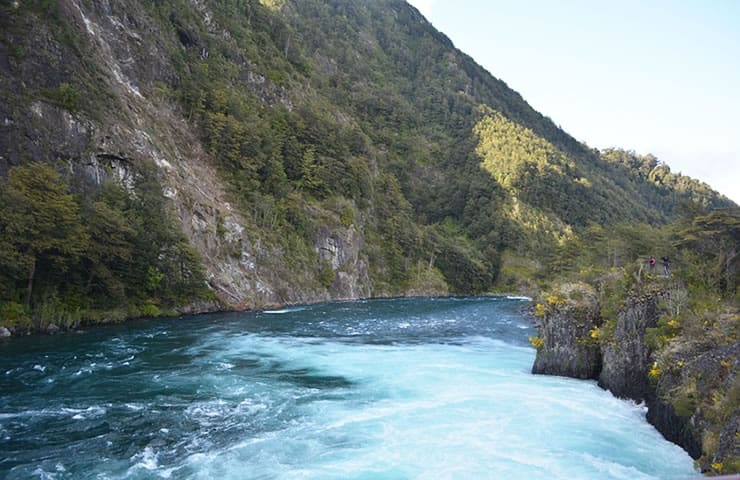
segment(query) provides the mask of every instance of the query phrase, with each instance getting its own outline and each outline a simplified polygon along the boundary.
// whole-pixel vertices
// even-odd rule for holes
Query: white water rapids
[[[213,315],[162,321],[142,321],[80,334],[18,339],[0,345],[0,478],[17,479],[457,479],[678,479],[694,477],[691,460],[682,449],[666,441],[645,420],[643,407],[619,400],[590,382],[529,374],[535,353],[526,340],[535,331],[520,311],[525,299],[473,298],[461,299],[389,300],[315,305],[269,312]]]

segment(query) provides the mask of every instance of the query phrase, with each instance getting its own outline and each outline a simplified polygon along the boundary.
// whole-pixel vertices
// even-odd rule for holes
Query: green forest
[[[157,316],[164,310],[194,297],[209,296],[197,255],[184,236],[167,216],[159,184],[149,175],[141,174],[131,193],[118,184],[108,183],[92,196],[73,195],[70,183],[52,165],[34,162],[10,169],[8,177],[0,185],[0,282],[4,300],[0,313],[6,326],[21,328],[41,328],[52,323],[61,328],[73,328],[92,321],[119,321],[128,317]]]
[[[320,262],[312,243],[319,227],[327,222],[360,229],[373,295],[395,295],[424,290],[464,294],[514,290],[538,291],[553,277],[594,264],[617,268],[652,250],[630,229],[652,229],[735,205],[706,185],[678,174],[652,156],[621,150],[595,151],[575,140],[455,47],[403,1],[341,2],[326,1],[274,2],[251,0],[207,2],[208,15],[186,0],[144,2],[139,21],[151,26],[169,72],[164,78],[147,78],[144,65],[138,83],[142,97],[170,105],[193,127],[235,206],[248,221],[252,238],[282,252],[284,268],[309,272],[319,289],[329,287],[337,274]],[[112,179],[91,186],[73,168],[93,146],[84,147],[76,158],[59,154],[52,144],[44,151],[26,151],[22,142],[4,145],[0,237],[2,269],[0,298],[5,325],[41,328],[50,323],[68,325],[166,313],[189,300],[216,298],[207,286],[199,255],[182,232],[162,191],[162,174],[152,162],[136,162],[128,185]],[[104,69],[74,12],[63,3],[34,0],[15,7],[4,6],[2,45],[11,59],[2,72],[4,98],[11,116],[41,101],[80,120],[104,125],[122,121],[112,85],[100,84]],[[46,46],[24,32],[30,23],[44,29],[69,59],[68,65],[55,65]],[[24,78],[21,90],[9,88],[33,68],[55,69],[53,75]],[[119,7],[124,15],[139,4],[130,0]],[[597,237],[610,239],[608,247],[600,249]]]

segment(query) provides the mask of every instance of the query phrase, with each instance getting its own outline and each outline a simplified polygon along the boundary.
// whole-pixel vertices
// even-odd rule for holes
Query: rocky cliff
[[[0,52],[0,86],[6,97],[0,106],[0,174],[7,174],[8,168],[32,159],[62,161],[70,172],[94,191],[110,179],[133,191],[134,177],[141,174],[139,165],[153,163],[170,211],[198,252],[206,271],[207,280],[221,304],[197,302],[180,307],[184,312],[218,308],[252,308],[272,304],[366,297],[371,295],[366,254],[362,254],[363,237],[356,224],[342,225],[337,215],[327,210],[306,213],[317,219],[315,236],[306,257],[316,263],[290,264],[289,246],[256,235],[255,220],[233,205],[215,161],[177,104],[162,91],[163,85],[175,85],[179,81],[168,41],[171,27],[159,24],[136,2],[89,2],[70,0],[45,9],[30,2],[15,2],[2,8],[3,43]],[[280,102],[280,90],[254,72],[247,82]],[[229,35],[212,21],[207,4],[196,2],[190,7],[199,12],[213,35]],[[74,92],[69,99],[59,98],[60,85]],[[13,91],[23,95],[7,97]]]
[[[536,374],[558,375],[584,379],[596,378],[600,371],[602,362],[598,344],[593,336],[601,322],[598,297],[594,289],[585,283],[561,285],[548,294],[544,304],[537,304],[537,314],[540,337],[531,341],[538,349],[532,372]]]
[[[599,386],[610,391],[616,396],[642,402],[654,397],[655,389],[650,385],[648,376],[652,363],[652,349],[646,344],[646,329],[655,327],[662,312],[659,305],[665,294],[660,292],[637,298],[629,297],[619,310],[613,331],[601,343],[601,352],[603,367],[598,376]]]
[[[654,393],[648,400],[648,419],[668,439],[681,445],[695,458],[699,459],[698,464],[703,471],[718,473],[732,473],[740,470],[740,380],[738,374],[740,342],[719,346],[709,345],[706,339],[696,338],[689,342],[677,342],[653,356],[655,360],[651,384]]]
[[[537,308],[540,337],[531,341],[538,349],[532,372],[598,380],[599,385],[619,397],[645,403],[648,407],[647,418],[666,438],[680,445],[696,460],[701,471],[717,473],[738,471],[740,448],[738,440],[738,397],[739,389],[737,371],[740,346],[738,342],[717,346],[717,341],[703,334],[667,341],[666,330],[677,326],[670,315],[671,295],[678,296],[681,290],[672,284],[643,285],[642,294],[626,295],[614,319],[603,319],[599,312],[598,297],[589,286],[575,288],[573,283],[554,288]],[[732,321],[728,316],[723,332],[731,339]],[[585,291],[592,294],[579,294],[576,301],[566,292]]]

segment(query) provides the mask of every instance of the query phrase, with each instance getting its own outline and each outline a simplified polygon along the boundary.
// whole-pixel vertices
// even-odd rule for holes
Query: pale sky
[[[655,155],[677,172],[700,179],[740,204],[740,0],[625,0],[614,2],[595,0],[410,0],[435,27],[447,35],[457,47],[523,96],[534,108],[550,118],[578,140],[597,148],[618,147]]]

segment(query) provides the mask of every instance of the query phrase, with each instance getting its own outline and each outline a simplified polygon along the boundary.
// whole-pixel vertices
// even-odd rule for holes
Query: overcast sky
[[[740,0],[624,0],[617,2],[590,0],[570,0],[559,2],[548,0],[410,0],[433,25],[448,36],[455,45],[520,94],[536,109],[551,118],[571,135],[592,147],[605,148],[614,146],[655,155],[673,170],[700,179],[740,204]]]

